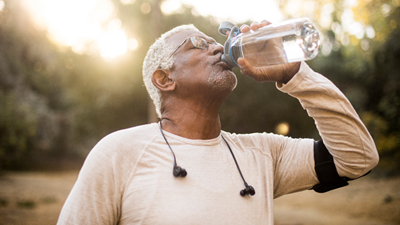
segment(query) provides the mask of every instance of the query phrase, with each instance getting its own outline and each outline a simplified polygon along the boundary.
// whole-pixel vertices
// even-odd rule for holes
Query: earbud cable
[[[229,149],[236,165],[240,175],[243,181],[245,186],[248,187],[248,185],[243,176],[240,169],[236,159],[230,146],[227,141],[221,133],[221,136],[225,142]]]
[[[172,153],[174,158],[174,167],[175,167],[177,166],[176,159],[175,155],[170,145],[167,140],[161,127],[161,120],[159,123],[159,127],[162,135],[164,139]]]
[[[229,144],[223,135],[221,133],[221,136],[224,141],[228,147],[229,151],[230,151],[235,163],[241,177],[243,181],[246,188],[249,187],[249,186],[245,180],[242,174],[239,166],[232,150]],[[176,167],[177,166],[176,159],[175,155],[170,145],[165,136],[161,126],[161,122],[159,122],[159,127],[162,135],[169,148],[173,155],[174,159],[174,167]]]

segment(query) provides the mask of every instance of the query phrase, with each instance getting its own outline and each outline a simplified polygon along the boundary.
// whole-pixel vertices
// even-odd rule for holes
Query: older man
[[[115,132],[102,139],[92,150],[87,158],[76,183],[62,210],[58,223],[65,224],[273,224],[273,199],[288,193],[310,189],[335,173],[337,177],[358,178],[372,169],[378,163],[378,155],[372,138],[347,99],[328,79],[310,69],[305,62],[261,68],[251,68],[246,60],[239,59],[240,71],[258,81],[275,81],[278,89],[297,98],[315,122],[324,143],[309,139],[296,139],[267,133],[235,134],[222,131],[218,112],[223,102],[236,85],[236,78],[230,67],[220,60],[223,48],[212,39],[191,25],[184,25],[165,33],[150,48],[143,65],[143,73],[145,84],[155,104],[161,122],[131,128]],[[330,158],[335,171],[314,169],[318,158]],[[257,30],[267,22],[242,27],[242,31]]]

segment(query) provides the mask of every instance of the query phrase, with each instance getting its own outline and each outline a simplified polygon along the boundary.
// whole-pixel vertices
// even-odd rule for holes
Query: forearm
[[[373,139],[348,100],[333,83],[323,76],[314,72],[303,62],[299,72],[292,80],[285,85],[277,84],[278,88],[294,97],[298,98],[303,108],[307,110],[308,115],[314,119],[319,133],[327,148],[333,156],[339,175],[351,178],[356,178],[366,173],[374,167],[377,163],[379,158]]]

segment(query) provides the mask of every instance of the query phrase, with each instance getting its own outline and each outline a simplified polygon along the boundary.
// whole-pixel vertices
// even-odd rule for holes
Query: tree
[[[313,1],[307,5],[305,1],[300,1],[300,5],[310,6],[309,12],[301,15],[311,15],[321,29],[324,36],[321,53],[318,58],[308,63],[315,69],[330,78],[345,94],[353,104],[370,131],[376,143],[381,159],[379,166],[380,171],[386,174],[398,174],[400,158],[400,132],[399,115],[400,104],[399,93],[400,87],[399,76],[399,48],[398,39],[399,35],[400,15],[399,11],[400,1],[389,1],[385,0],[369,1],[327,0],[323,1]],[[281,8],[286,10],[293,1],[281,1]]]

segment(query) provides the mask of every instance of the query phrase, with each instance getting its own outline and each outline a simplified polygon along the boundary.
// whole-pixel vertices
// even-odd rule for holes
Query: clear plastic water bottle
[[[226,21],[221,23],[219,30],[221,34],[226,35],[226,31],[230,31],[229,35],[224,47],[224,53],[221,59],[233,67],[238,67],[237,60],[240,56],[244,58],[254,67],[259,67],[309,60],[314,58],[318,53],[320,45],[320,38],[319,33],[314,24],[307,18],[289,20],[282,22],[265,26],[254,32],[240,33],[240,30],[233,24]]]

